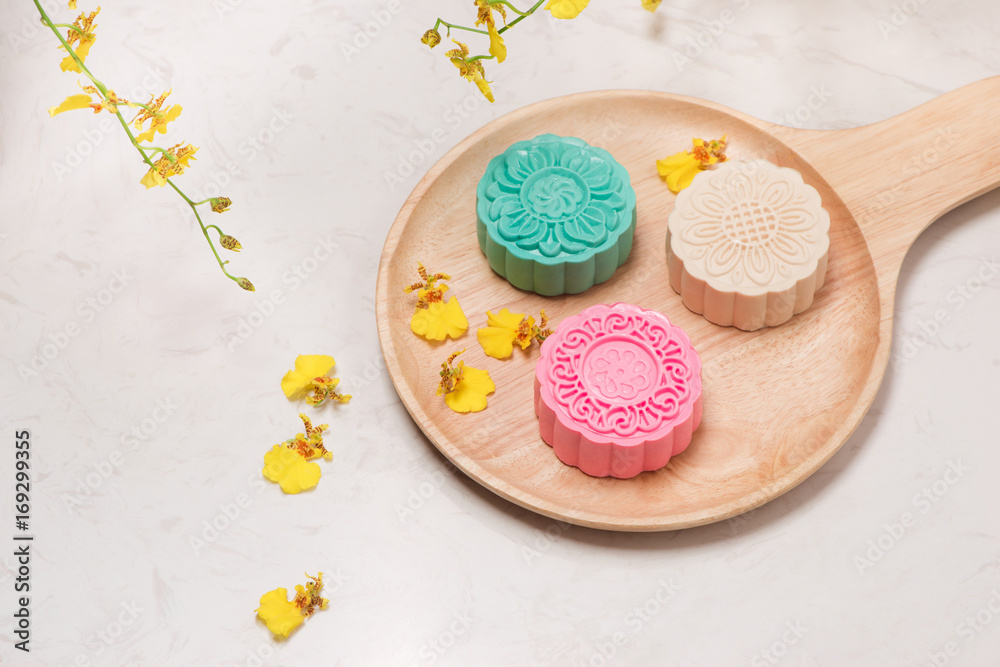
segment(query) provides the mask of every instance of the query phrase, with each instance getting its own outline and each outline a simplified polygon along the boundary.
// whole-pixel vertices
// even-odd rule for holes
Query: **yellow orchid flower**
[[[283,492],[289,494],[294,494],[316,487],[321,476],[321,469],[317,463],[307,461],[299,454],[282,443],[274,446],[264,457],[265,466],[262,470],[264,477],[273,482],[279,483]]]
[[[426,31],[421,38],[420,42],[427,45],[432,49],[441,42],[441,35],[437,30],[432,28]]]
[[[492,12],[497,11],[506,25],[506,12],[503,5],[495,4],[491,4],[485,0],[476,0],[475,4],[477,8],[477,18],[474,24],[477,26],[486,24],[490,39],[490,46],[489,53],[495,57],[498,63],[503,63],[506,57],[507,50],[503,39],[499,33]]]
[[[257,615],[265,622],[268,628],[274,635],[287,638],[293,630],[297,629],[305,620],[297,606],[287,598],[287,590],[283,588],[278,588],[263,595],[260,599],[260,605],[256,611]]]
[[[100,6],[91,14],[81,13],[67,32],[66,43],[75,53],[82,63],[83,62],[96,38],[93,31],[97,28],[94,22],[100,10]],[[67,55],[62,61],[60,65],[62,71],[73,71],[81,74],[79,66],[71,55]],[[78,41],[80,46],[74,46]],[[65,50],[61,45],[59,48]]]
[[[318,406],[328,399],[343,403],[348,403],[353,396],[339,394],[335,390],[341,380],[328,376],[335,363],[334,357],[327,355],[298,355],[295,361],[295,369],[286,372],[281,382],[281,387],[287,398],[292,399],[311,390],[313,394],[306,399],[310,405]]]
[[[444,294],[450,287],[439,281],[450,280],[449,274],[439,273],[430,276],[422,264],[418,262],[418,272],[422,280],[404,288],[405,293],[417,292],[418,300],[410,322],[410,327],[413,332],[430,340],[443,340],[448,337],[457,338],[468,330],[468,321],[456,297],[444,301]]]
[[[453,65],[459,69],[460,76],[476,84],[480,91],[491,103],[495,101],[488,82],[485,78],[485,72],[480,60],[471,60],[468,46],[458,41],[452,40],[459,47],[445,53]]]
[[[289,602],[287,588],[278,588],[262,595],[256,613],[266,624],[268,628],[274,635],[286,638],[303,623],[305,619],[313,614],[318,609],[327,609],[328,600],[319,596],[323,588],[322,571],[316,577],[306,576],[309,580],[304,588],[301,584],[296,586],[296,596]]]
[[[317,486],[321,474],[320,466],[311,459],[322,458],[327,461],[332,460],[332,453],[324,447],[322,432],[328,429],[327,423],[314,428],[307,415],[299,414],[305,425],[305,433],[301,433],[281,444],[275,445],[264,457],[265,465],[262,472],[267,479],[280,484],[283,492],[293,495]]]
[[[446,302],[431,303],[425,308],[416,308],[410,320],[410,327],[413,332],[424,337],[429,340],[443,340],[448,337],[457,338],[466,332],[468,328],[468,321],[457,299],[453,297]]]
[[[165,156],[161,156],[154,165],[140,181],[147,189],[156,186],[162,187],[167,184],[167,179],[172,176],[182,174],[189,165],[189,161],[195,159],[193,155],[199,148],[190,145],[184,146],[178,144],[165,151],[175,159],[171,160]]]
[[[651,13],[656,11],[662,0],[642,0],[642,7]]]
[[[90,48],[96,40],[95,35],[85,35],[80,40],[80,45],[72,49],[82,63],[89,54]],[[60,67],[62,71],[70,71],[82,73],[80,68],[76,61],[71,55],[67,55],[60,63]]]
[[[691,151],[683,151],[656,162],[657,171],[665,180],[670,190],[675,193],[689,186],[699,172],[717,163],[726,161],[725,150],[727,143],[727,136],[723,136],[720,140],[707,141],[699,138],[692,139],[693,147]]]
[[[136,136],[137,141],[152,141],[157,132],[165,134],[167,130],[167,124],[175,120],[182,112],[182,105],[172,105],[163,110],[161,108],[166,98],[173,92],[168,90],[155,99],[150,95],[150,101],[139,112],[132,122],[137,130],[141,130],[146,120],[151,120],[150,127]]]
[[[551,12],[553,17],[559,19],[572,19],[577,17],[589,4],[589,0],[550,0],[544,8]]]
[[[465,366],[460,360],[456,366],[452,365],[455,359],[466,350],[462,350],[451,354],[443,364],[439,374],[441,378],[437,391],[437,395],[444,395],[446,405],[454,411],[460,413],[477,412],[481,411],[487,407],[487,396],[495,391],[495,385],[489,375],[488,371]]]
[[[94,101],[89,95],[83,94],[76,94],[68,97],[61,103],[58,106],[50,107],[47,112],[52,116],[71,110],[89,108]]]
[[[688,152],[683,151],[661,160],[657,160],[656,164],[658,173],[664,178],[670,190],[675,193],[689,186],[695,177],[701,170],[701,162]]]
[[[487,310],[488,326],[477,330],[477,337],[484,351],[488,356],[498,359],[505,359],[511,356],[514,343],[518,344],[522,350],[527,348],[533,340],[538,340],[540,344],[552,333],[546,326],[548,321],[544,311],[540,312],[541,322],[540,326],[535,326],[535,319],[522,313],[510,313],[507,308],[503,308],[497,315]]]

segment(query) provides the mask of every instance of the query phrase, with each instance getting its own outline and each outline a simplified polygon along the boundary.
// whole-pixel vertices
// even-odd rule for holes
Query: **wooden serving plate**
[[[405,202],[387,237],[378,273],[377,318],[386,364],[403,404],[429,439],[461,470],[502,497],[541,514],[579,525],[622,531],[662,531],[706,524],[746,512],[788,491],[813,473],[845,443],[872,403],[888,364],[896,281],[905,254],[923,228],[954,207],[1000,185],[1000,76],[961,88],[890,120],[855,129],[832,131],[797,130],[771,124],[705,101],[656,92],[612,91],[579,94],[541,102],[506,115],[469,136],[432,167]],[[555,323],[593,304],[620,301],[659,311],[686,330],[703,360],[704,418],[688,450],[663,469],[630,479],[594,478],[561,463],[540,437],[532,402],[537,346],[501,362],[484,356],[474,331],[486,324],[485,311],[504,308],[536,315],[543,307]],[[750,332],[715,325],[686,309],[669,285],[665,255],[666,220],[675,199],[656,173],[655,160],[690,146],[691,137],[715,138],[729,134],[731,159],[761,158],[796,169],[818,190],[832,220],[828,278],[812,307],[782,326]],[[475,188],[490,158],[517,141],[547,132],[575,136],[609,150],[629,171],[638,200],[638,223],[632,255],[610,280],[579,295],[548,298],[515,289],[491,271],[476,242]],[[408,329],[415,297],[402,292],[415,279],[418,260],[430,270],[451,273],[450,285],[470,321],[470,330],[459,340],[431,344]],[[467,365],[487,369],[498,386],[485,411],[475,414],[454,414],[435,393],[439,367],[449,353],[464,347]]]

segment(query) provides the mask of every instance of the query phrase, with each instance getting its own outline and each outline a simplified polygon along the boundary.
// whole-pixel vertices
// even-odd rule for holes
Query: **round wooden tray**
[[[964,164],[975,150],[975,132],[998,120],[988,101],[1000,92],[999,79],[990,79],[942,97],[908,113],[872,126],[833,132],[803,131],[775,126],[704,101],[653,92],[613,91],[575,95],[535,104],[494,121],[459,144],[430,169],[403,206],[386,240],[378,275],[377,314],[385,362],[404,406],[429,439],[461,470],[502,497],[541,514],[579,525],[622,531],[671,530],[719,521],[757,507],[794,487],[826,462],[851,435],[875,396],[888,360],[895,281],[904,253],[922,229],[948,209],[1000,183],[1000,167]],[[593,304],[620,301],[660,311],[689,334],[703,361],[704,417],[688,450],[660,470],[629,479],[593,478],[560,462],[539,435],[532,399],[537,346],[501,362],[484,356],[474,330],[486,324],[485,311],[506,308],[535,315],[544,308],[554,323]],[[831,218],[828,278],[812,307],[780,327],[749,332],[714,325],[686,309],[668,284],[665,250],[666,220],[675,199],[655,171],[655,160],[690,146],[691,137],[730,137],[730,159],[760,158],[798,170],[819,192]],[[632,255],[610,280],[579,295],[549,298],[517,290],[491,271],[475,239],[475,188],[489,160],[514,142],[548,132],[578,137],[609,150],[629,171],[638,200],[638,222]],[[418,260],[431,271],[450,273],[451,295],[458,298],[471,324],[461,339],[432,344],[408,329],[416,298],[402,289],[415,280]],[[466,365],[487,369],[498,387],[485,412],[456,415],[435,392],[440,364],[451,352],[463,348]],[[935,140],[928,133],[936,121],[953,124],[957,107],[967,120],[973,96],[983,96],[982,115],[954,141],[970,143],[954,147],[931,168],[896,187],[891,182],[912,152]],[[919,188],[939,167],[969,174],[970,182],[939,188],[931,202]],[[891,186],[894,200],[879,209],[879,196]]]

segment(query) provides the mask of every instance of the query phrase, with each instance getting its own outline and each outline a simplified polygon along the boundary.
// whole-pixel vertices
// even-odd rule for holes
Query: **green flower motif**
[[[594,252],[611,238],[616,237],[631,223],[635,204],[635,196],[625,171],[606,151],[589,145],[580,139],[550,135],[516,143],[491,162],[480,185],[479,218],[487,223],[506,246],[514,246],[532,256],[549,259],[566,259]]]

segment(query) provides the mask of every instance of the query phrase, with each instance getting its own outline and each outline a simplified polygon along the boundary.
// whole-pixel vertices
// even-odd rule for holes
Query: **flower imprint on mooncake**
[[[479,245],[491,268],[515,287],[547,296],[579,293],[609,279],[630,254],[637,219],[636,198],[628,172],[607,150],[590,145],[580,138],[546,134],[515,143],[490,160],[476,188],[476,232]]]
[[[541,348],[535,371],[534,404],[543,441],[552,446],[557,459],[592,476],[627,478],[664,467],[672,457],[686,450],[702,418],[701,360],[686,333],[660,313],[627,303],[597,304],[563,320]]]
[[[804,183],[797,172],[761,161],[739,163],[731,162],[715,171],[700,174],[691,187],[683,193],[686,203],[677,202],[682,215],[671,219],[671,233],[684,243],[683,253],[677,252],[690,272],[697,266],[704,271],[706,279],[719,279],[734,287],[768,287],[776,289],[816,270],[817,261],[828,249],[829,217],[822,208],[818,191]]]
[[[496,222],[496,231],[503,240],[520,248],[550,258],[587,252],[603,244],[611,233],[619,230],[631,220],[625,216],[627,200],[622,191],[626,185],[603,152],[584,143],[572,144],[561,141],[520,142],[506,152],[485,192],[489,217]]]

